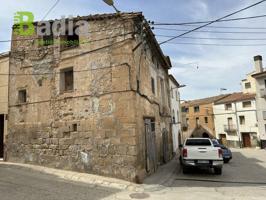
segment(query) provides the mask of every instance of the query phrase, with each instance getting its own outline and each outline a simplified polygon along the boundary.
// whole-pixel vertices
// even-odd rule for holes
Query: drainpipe
[[[234,102],[235,108],[235,113],[236,121],[237,129],[237,133],[239,141],[239,147],[242,148],[241,135],[240,136],[239,122],[237,114],[237,109],[236,102]]]

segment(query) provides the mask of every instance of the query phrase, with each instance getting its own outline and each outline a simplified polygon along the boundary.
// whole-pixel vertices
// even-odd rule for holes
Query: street
[[[131,199],[197,199],[242,199],[265,199],[266,181],[266,150],[245,149],[239,150],[234,148],[233,153],[233,160],[228,164],[224,165],[223,173],[221,176],[215,175],[209,171],[199,170],[183,176],[181,169],[178,165],[178,160],[173,160],[168,164],[161,167],[156,174],[146,179],[144,185],[136,185],[137,190],[128,188],[123,190],[115,188],[83,183],[78,181],[71,181],[60,177],[56,175],[41,173],[27,170],[22,167],[18,168],[8,164],[0,163],[0,188],[1,200],[24,200],[22,199],[33,200],[38,199],[43,200],[64,199],[68,200],[77,199],[91,199],[95,200],[104,199],[116,199],[120,200]]]

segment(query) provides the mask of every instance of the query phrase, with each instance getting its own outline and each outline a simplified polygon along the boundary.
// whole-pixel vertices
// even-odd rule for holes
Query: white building
[[[262,148],[266,148],[266,72],[263,68],[262,60],[262,56],[256,56],[254,57],[255,63],[256,73],[251,76],[257,81],[255,81],[256,85],[256,102],[257,108],[258,126],[260,135],[261,145]]]
[[[214,103],[214,118],[217,137],[219,139],[226,145],[230,147],[255,147],[259,146],[259,138],[257,122],[255,94],[245,93],[239,92],[241,93],[234,93]]]
[[[174,152],[172,153],[177,153],[178,148],[182,138],[181,128],[181,124],[180,99],[179,87],[180,87],[179,83],[176,80],[172,75],[169,75],[169,79],[170,95],[170,101],[172,116],[172,130],[173,150]]]

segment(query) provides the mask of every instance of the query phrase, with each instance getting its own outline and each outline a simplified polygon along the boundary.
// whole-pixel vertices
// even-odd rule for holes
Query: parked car
[[[220,147],[222,149],[223,153],[223,157],[224,163],[229,163],[229,162],[232,158],[232,153],[230,149],[223,145],[219,143],[220,142],[216,139],[213,139],[212,141],[215,147]]]
[[[183,166],[183,172],[184,174],[188,173],[189,169],[197,167],[198,168],[213,168],[215,173],[216,174],[220,175],[222,174],[223,160],[222,149],[219,147],[215,147],[211,139],[207,138],[190,138],[185,141],[184,146],[183,145],[179,146],[182,148],[181,151],[180,161],[182,166]]]

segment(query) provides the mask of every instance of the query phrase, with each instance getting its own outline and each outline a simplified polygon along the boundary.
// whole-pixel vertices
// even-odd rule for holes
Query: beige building
[[[215,138],[216,136],[214,121],[213,104],[217,101],[227,96],[228,95],[221,95],[217,96],[207,98],[189,101],[187,101],[181,104],[182,108],[182,120],[183,138],[185,139],[191,137],[204,137]]]
[[[18,36],[13,33],[10,63],[10,73],[15,75],[10,77],[9,94],[9,117],[7,151],[6,160],[10,161],[35,164],[64,169],[93,173],[120,178],[132,181],[140,181],[146,176],[156,171],[158,164],[168,161],[171,157],[172,148],[171,123],[168,70],[171,66],[170,59],[164,56],[148,24],[141,13],[122,13],[118,14],[106,14],[74,18],[74,21],[83,20],[89,22],[89,30],[82,30],[90,34],[58,36],[54,35],[42,37],[36,35],[30,36]],[[41,44],[36,38],[46,43]]]
[[[4,155],[4,151],[5,137],[7,134],[7,124],[8,104],[8,84],[9,64],[9,53],[3,53],[1,54],[0,55],[0,159],[3,159]]]

